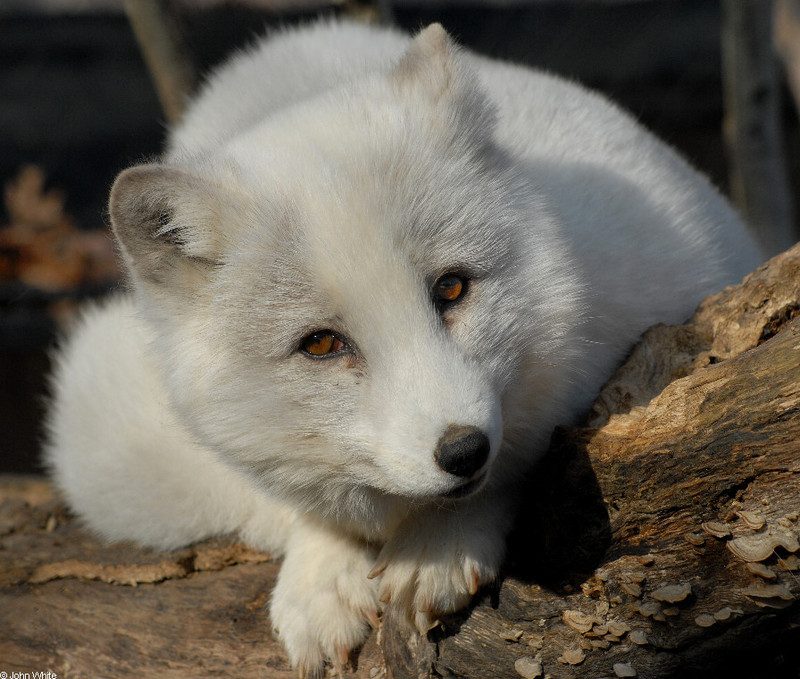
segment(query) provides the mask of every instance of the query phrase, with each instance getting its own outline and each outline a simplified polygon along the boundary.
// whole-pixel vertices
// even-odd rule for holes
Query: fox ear
[[[474,138],[485,138],[494,129],[495,117],[494,108],[479,85],[477,76],[471,70],[460,50],[440,24],[434,23],[422,30],[414,39],[391,73],[391,77],[405,99],[414,100],[408,95],[415,93],[427,94],[427,101],[438,107],[448,107],[456,120],[460,121],[465,131]]]
[[[417,34],[406,52],[396,66],[393,73],[399,83],[422,83],[434,97],[438,97],[452,85],[456,74],[454,55],[455,48],[449,36],[440,23],[433,23]]]
[[[226,204],[214,193],[222,193],[221,189],[211,183],[184,171],[158,164],[149,164],[127,169],[118,176],[111,190],[109,208],[113,230],[121,246],[126,264],[136,279],[156,285],[178,287],[201,282],[219,262],[223,249],[218,207]]]

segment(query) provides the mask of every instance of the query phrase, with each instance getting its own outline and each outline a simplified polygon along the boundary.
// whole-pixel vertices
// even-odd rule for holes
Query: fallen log
[[[800,250],[799,246],[770,261],[738,285],[706,299],[686,325],[652,327],[600,395],[584,428],[561,428],[554,433],[550,451],[530,480],[530,500],[518,520],[505,572],[498,584],[482,591],[470,611],[448,618],[425,638],[412,634],[390,614],[353,662],[353,677],[463,677],[473,679],[533,677],[693,677],[726,671],[750,678],[779,676],[800,667],[800,544],[800,319]],[[105,546],[93,539],[67,514],[44,481],[6,478],[0,484],[0,672],[52,672],[58,677],[208,677],[293,677],[281,646],[271,638],[266,606],[279,565],[268,556],[227,540],[215,540],[161,555],[128,545]]]

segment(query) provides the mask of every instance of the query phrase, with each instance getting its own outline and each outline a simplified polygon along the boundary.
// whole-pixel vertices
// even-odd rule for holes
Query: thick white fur
[[[318,674],[326,660],[339,664],[363,639],[382,599],[398,605],[424,630],[438,613],[456,610],[497,573],[514,505],[515,482],[543,451],[554,424],[575,420],[641,332],[655,322],[681,322],[703,296],[741,278],[760,257],[736,214],[703,178],[606,100],[575,85],[537,72],[458,51],[436,25],[413,41],[399,33],[348,24],[322,23],[273,36],[234,58],[213,75],[171,137],[163,162],[123,172],[112,192],[110,215],[131,275],[132,291],[88,312],[57,360],[47,462],[71,506],[91,528],[110,540],[134,540],[161,550],[232,531],[251,544],[286,556],[272,602],[272,620],[300,672]],[[478,492],[459,500],[442,499],[460,480],[438,469],[432,451],[450,423],[479,427],[491,440],[488,480]],[[440,317],[429,300],[435,279],[453,270],[472,278],[465,300]],[[303,336],[328,327],[347,337],[354,352],[320,361],[297,350]]]

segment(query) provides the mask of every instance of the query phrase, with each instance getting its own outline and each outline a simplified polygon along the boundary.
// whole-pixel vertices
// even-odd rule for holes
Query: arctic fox
[[[757,248],[729,204],[698,173],[604,98],[558,78],[458,50],[440,25],[431,25],[412,39],[394,31],[333,21],[277,34],[234,58],[213,74],[170,137],[163,160],[122,171],[110,193],[110,218],[130,278],[130,291],[88,311],[57,359],[46,461],[72,509],[100,536],[168,549],[227,532],[285,558],[271,602],[271,620],[300,675],[318,675],[326,662],[342,665],[377,620],[383,603],[397,607],[423,632],[442,614],[459,609],[498,574],[522,476],[544,452],[554,425],[575,421],[643,330],[656,322],[682,322],[703,296],[737,280],[760,262]]]

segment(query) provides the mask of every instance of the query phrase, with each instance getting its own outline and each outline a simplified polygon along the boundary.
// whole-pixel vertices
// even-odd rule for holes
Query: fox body
[[[733,210],[704,178],[605,99],[560,79],[458,50],[437,24],[412,39],[394,31],[330,22],[278,34],[235,57],[211,77],[171,135],[162,161],[127,169],[110,192],[110,218],[130,278],[130,291],[88,311],[57,358],[46,458],[58,487],[89,527],[106,538],[170,549],[217,534],[236,533],[247,543],[285,556],[271,604],[272,621],[300,674],[319,673],[325,662],[342,663],[376,620],[382,600],[399,607],[423,631],[441,614],[459,609],[498,572],[521,478],[544,451],[554,425],[578,418],[642,331],[656,322],[682,322],[703,296],[737,280],[759,263],[759,253]]]

